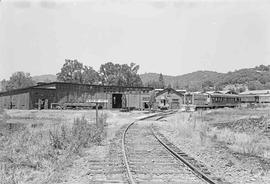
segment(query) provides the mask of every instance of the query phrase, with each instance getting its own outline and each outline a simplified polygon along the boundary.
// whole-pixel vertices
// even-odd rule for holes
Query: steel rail
[[[122,151],[124,159],[124,164],[125,164],[128,176],[128,178],[131,184],[135,184],[136,183],[133,178],[130,167],[128,161],[127,155],[126,153],[125,140],[126,134],[129,128],[136,122],[142,120],[148,119],[159,115],[160,114],[151,114],[151,115],[144,117],[138,119],[129,124],[125,130],[124,131],[122,137]]]
[[[172,155],[181,161],[191,169],[202,178],[207,182],[211,184],[217,184],[216,182],[212,180],[212,179],[202,172],[192,164],[189,162],[183,157],[177,153],[173,150],[156,135],[153,129],[153,127],[151,127],[151,130],[154,136],[162,146],[166,148]]]

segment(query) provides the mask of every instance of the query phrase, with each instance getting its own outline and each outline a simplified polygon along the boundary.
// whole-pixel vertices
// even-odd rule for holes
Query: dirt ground
[[[159,129],[168,139],[185,152],[192,157],[206,165],[211,172],[218,177],[224,178],[228,182],[232,183],[255,184],[266,184],[270,183],[270,158],[266,155],[261,155],[261,150],[255,150],[260,148],[255,147],[265,141],[266,141],[264,149],[269,153],[269,139],[262,134],[263,130],[258,129],[259,126],[253,126],[256,127],[252,133],[251,130],[251,125],[247,126],[248,123],[254,123],[254,118],[258,121],[262,119],[267,119],[264,116],[268,117],[269,109],[244,110],[234,109],[225,109],[221,110],[217,110],[200,112],[188,113],[181,112],[160,122],[156,122],[155,124]],[[246,145],[252,146],[252,150],[239,151],[241,147],[250,148]],[[239,149],[233,149],[239,141],[243,141]],[[245,142],[241,138],[245,139],[245,138],[255,137],[256,139],[252,139]],[[231,138],[236,136],[235,140],[230,142],[225,140],[233,139]],[[223,138],[219,139],[222,134]],[[216,125],[220,128],[218,130]]]

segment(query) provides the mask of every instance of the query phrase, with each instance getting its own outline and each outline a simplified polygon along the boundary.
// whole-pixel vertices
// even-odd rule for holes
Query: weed
[[[84,117],[80,118],[76,118],[71,126],[60,124],[51,126],[46,129],[41,126],[32,125],[28,126],[22,126],[25,128],[16,128],[17,125],[12,125],[11,130],[7,133],[3,133],[0,137],[0,177],[1,183],[7,184],[14,183],[29,183],[30,181],[33,183],[45,183],[60,182],[63,171],[66,166],[71,165],[76,155],[79,156],[83,149],[89,147],[94,144],[99,144],[104,139],[107,114],[102,114],[99,119],[103,126],[99,127],[94,124],[89,123]],[[1,122],[4,127],[10,127],[6,122],[6,118],[3,114],[1,117],[5,117]],[[4,114],[6,112],[0,111]],[[23,124],[17,124],[21,126]]]

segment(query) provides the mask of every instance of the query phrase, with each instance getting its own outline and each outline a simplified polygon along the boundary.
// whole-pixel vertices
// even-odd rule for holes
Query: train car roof
[[[215,93],[213,94],[209,94],[213,97],[241,97],[239,95],[233,94],[223,94]]]
[[[270,94],[270,89],[266,90],[254,90],[246,91],[239,94],[241,95],[253,95],[266,94]]]

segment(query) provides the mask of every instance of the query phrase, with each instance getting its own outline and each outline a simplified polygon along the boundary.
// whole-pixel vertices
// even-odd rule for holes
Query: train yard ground
[[[89,130],[95,130],[95,110],[73,110],[9,110],[5,112],[2,111],[0,116],[1,124],[0,154],[1,162],[0,179],[2,183],[58,183],[73,184],[96,183],[128,183],[128,179],[122,153],[121,138],[126,127],[137,118],[146,115],[144,111],[120,112],[116,110],[100,110],[100,115],[104,128],[100,137],[96,137],[95,133]],[[206,111],[188,112],[179,112],[158,120],[152,119],[137,122],[127,133],[127,146],[129,151],[127,155],[131,164],[131,169],[139,171],[133,172],[135,180],[144,183],[158,182],[163,183],[170,183],[170,173],[164,171],[162,165],[167,158],[173,167],[165,170],[172,171],[172,181],[181,181],[179,177],[173,174],[181,171],[174,170],[178,166],[168,157],[164,155],[163,160],[158,159],[155,154],[166,154],[154,141],[149,128],[153,127],[188,155],[206,166],[210,173],[224,181],[231,183],[270,183],[270,132],[268,128],[270,120],[270,108],[257,109],[222,109]],[[144,153],[142,160],[132,152]],[[83,137],[88,137],[90,144],[86,143]],[[160,164],[155,168],[155,162]],[[136,131],[141,132],[136,135]],[[153,156],[152,160],[148,159]]]
[[[156,123],[155,125],[169,140],[186,153],[197,160],[200,160],[213,173],[231,183],[270,183],[270,115],[270,108],[258,108],[256,109],[222,109],[206,111],[201,111],[190,113],[180,113],[176,114]]]

